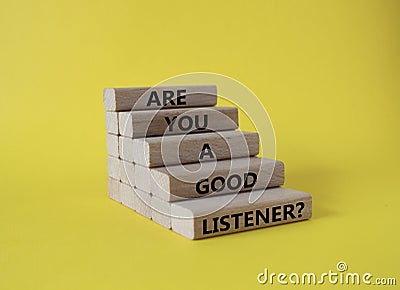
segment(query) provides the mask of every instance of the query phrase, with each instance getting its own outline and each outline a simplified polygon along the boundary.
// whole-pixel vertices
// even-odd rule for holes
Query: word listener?
[[[242,229],[252,227],[262,227],[263,225],[279,223],[286,221],[298,219],[302,217],[302,211],[306,205],[301,201],[294,204],[287,204],[259,209],[223,215],[202,220],[202,231],[203,235],[206,235],[214,233],[228,231],[228,230],[239,231]]]
[[[157,93],[157,91],[151,91],[147,104],[147,107],[151,107],[153,103],[154,104],[158,106],[177,105],[186,105],[186,91],[187,90],[183,89],[181,90],[177,90],[176,97],[176,98],[174,98],[175,95],[173,90],[163,90],[162,93],[162,103],[161,105],[160,99]],[[176,99],[176,104],[174,100],[175,99]]]

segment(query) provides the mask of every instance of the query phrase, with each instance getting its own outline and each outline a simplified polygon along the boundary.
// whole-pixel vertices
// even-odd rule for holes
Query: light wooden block
[[[106,130],[107,132],[115,135],[119,135],[119,131],[118,112],[106,112],[105,115],[106,126]]]
[[[152,210],[151,205],[151,194],[139,190],[133,186],[122,182],[120,183],[121,203],[124,205],[134,210],[138,213],[143,216],[151,219],[151,214]]]
[[[118,136],[116,135],[110,134],[106,134],[106,148],[107,154],[115,157],[119,157],[119,143]]]
[[[210,107],[208,108],[191,108],[162,110],[156,111],[152,110],[142,111],[122,112],[118,113],[118,121],[120,125],[119,134],[128,137],[137,138],[155,136],[173,135],[180,134],[213,131],[235,130],[238,126],[238,112],[237,108],[229,107]]]
[[[130,209],[136,210],[138,206],[137,201],[135,196],[136,194],[134,187],[127,184],[121,182],[120,185],[120,191],[121,199],[121,203],[127,207],[132,208]]]
[[[124,161],[134,162],[134,155],[135,153],[133,149],[133,139],[129,137],[127,137],[119,136],[119,143],[118,141],[119,151],[121,159],[126,160]]]
[[[108,196],[112,199],[118,202],[121,202],[120,185],[120,181],[109,177],[108,180]]]
[[[153,221],[169,229],[171,229],[171,203],[160,199],[152,195],[151,196],[151,217]]]
[[[131,154],[135,164],[150,167],[156,167],[189,163],[218,160],[233,158],[255,156],[259,151],[259,138],[257,133],[237,131],[227,131],[225,132],[219,132],[194,134],[134,139],[126,143],[121,154],[121,159],[126,159],[127,154]],[[203,159],[200,160],[201,152],[205,153],[204,146],[209,146],[210,150],[206,150],[208,153],[212,152],[212,155],[203,155]]]
[[[110,156],[107,156],[107,164],[108,176],[114,179],[119,180],[121,179],[121,162],[122,162],[119,158],[112,156],[108,155]]]
[[[152,193],[152,183],[154,182],[154,178],[151,177],[151,175],[150,168],[144,166],[138,165],[136,165],[135,168],[135,179],[134,177],[135,186],[140,189],[146,192],[151,193]]]
[[[123,160],[121,160],[120,175],[120,179],[123,183],[128,184],[135,185],[135,171],[136,165],[131,162]]]
[[[284,164],[280,161],[276,161],[264,158],[250,157],[252,158],[237,158],[229,160],[223,160],[215,162],[204,162],[200,164],[186,164],[183,169],[181,166],[158,167],[150,169],[140,166],[136,166],[141,169],[136,172],[136,180],[145,180],[145,185],[151,185],[151,188],[143,188],[143,190],[150,192],[155,196],[163,200],[170,201],[192,198],[197,198],[212,195],[231,193],[236,193],[240,191],[246,191],[264,189],[268,187],[275,187],[283,185],[284,181]],[[145,169],[151,172],[148,174],[144,174]],[[141,188],[142,184],[137,183],[136,186]]]
[[[298,191],[285,188],[273,188],[265,191],[258,200],[253,203],[249,202],[250,195],[255,193],[246,192],[236,195],[229,194],[177,202],[171,203],[171,220],[172,230],[190,239],[198,239],[211,237],[238,232],[309,219],[312,214],[312,199],[309,194]]]
[[[148,87],[126,88],[108,88],[104,89],[104,106],[106,111],[118,111],[145,110],[165,108],[184,107],[214,106],[217,102],[217,89],[215,85],[204,85],[200,86],[170,86]]]
[[[136,206],[136,211],[143,216],[148,217],[146,218],[151,218],[151,211],[152,213],[151,206],[151,194],[145,192],[136,188],[135,189],[134,202]]]

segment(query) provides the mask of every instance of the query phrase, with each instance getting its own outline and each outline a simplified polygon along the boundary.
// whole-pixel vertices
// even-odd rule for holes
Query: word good
[[[257,177],[256,173],[250,172],[244,174],[243,178],[237,174],[230,175],[226,179],[222,176],[217,176],[213,178],[210,182],[208,178],[200,180],[196,184],[196,189],[197,193],[201,194],[205,194],[210,193],[210,189],[214,192],[218,192],[223,190],[227,186],[231,190],[236,190],[242,187],[247,188],[251,188],[257,182]]]

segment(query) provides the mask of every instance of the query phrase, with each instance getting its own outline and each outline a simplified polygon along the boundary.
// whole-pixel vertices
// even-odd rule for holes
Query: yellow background
[[[2,1],[0,12],[1,161],[0,244],[0,289],[251,289],[271,287],[257,284],[256,277],[265,267],[274,272],[322,272],[335,269],[336,262],[344,260],[354,272],[371,272],[376,277],[397,277],[400,268],[399,233],[399,168],[400,30],[398,1],[158,1]],[[287,170],[286,186],[310,192],[314,199],[314,216],[310,221],[193,242],[163,228],[108,199],[106,193],[106,169],[105,130],[102,94],[103,87],[152,85],[172,76],[193,71],[208,71],[224,74],[243,82],[261,98],[271,117],[276,133],[278,158],[285,162]]]

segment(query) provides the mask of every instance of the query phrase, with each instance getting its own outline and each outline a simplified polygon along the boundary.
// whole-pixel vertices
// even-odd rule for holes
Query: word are
[[[186,105],[186,99],[185,101],[186,95],[185,97],[186,90],[182,89],[184,90],[177,90],[176,97],[175,99],[174,97],[175,95],[173,90],[163,90],[162,93],[162,105],[160,99],[160,98],[157,93],[157,91],[151,91],[147,104],[147,107],[150,107],[153,103],[159,106],[164,105],[162,106],[173,105]],[[175,104],[175,100],[176,98],[176,102]]]
[[[227,231],[231,229],[237,230],[241,228],[246,228],[250,227],[261,226],[264,224],[274,223],[302,217],[301,211],[304,207],[304,202],[298,202],[295,204],[288,204],[276,206],[270,208],[268,207],[263,210],[260,209],[213,217],[212,220],[207,219],[203,219],[202,224],[202,229],[203,235]],[[294,210],[299,207],[296,214]],[[211,228],[208,228],[209,224]]]
[[[236,190],[240,188],[250,188],[254,186],[257,181],[257,173],[249,172],[244,174],[243,178],[238,174],[233,174],[225,178],[222,176],[217,176],[211,179],[210,182],[208,178],[199,180],[196,184],[196,192],[199,194],[205,194],[210,193],[210,189],[213,192],[219,192],[224,190],[225,186],[230,190]]]

